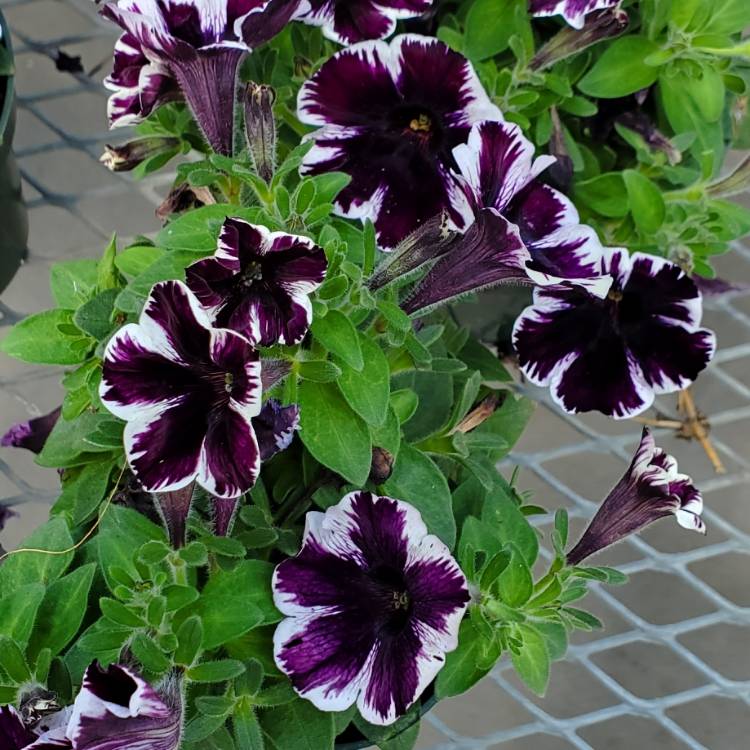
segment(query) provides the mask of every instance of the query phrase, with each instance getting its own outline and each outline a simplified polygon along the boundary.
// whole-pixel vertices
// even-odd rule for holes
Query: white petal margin
[[[581,5],[581,0],[559,0],[554,6],[548,9],[535,11],[533,15],[537,17],[545,17],[557,15],[562,15],[569,25],[578,30],[582,29],[584,25],[586,15],[595,10],[611,7],[617,4],[620,0],[589,0],[581,9],[574,12],[569,12],[569,6],[577,6]]]

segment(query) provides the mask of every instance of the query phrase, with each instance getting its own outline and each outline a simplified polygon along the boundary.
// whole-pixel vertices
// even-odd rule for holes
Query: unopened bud
[[[370,475],[370,479],[376,484],[382,484],[388,480],[392,473],[395,460],[394,455],[384,449],[376,447],[372,452],[372,461]]]
[[[568,191],[572,182],[574,168],[572,160],[565,144],[563,127],[556,108],[552,106],[550,112],[552,123],[552,131],[549,146],[549,153],[556,158],[555,163],[551,164],[547,171],[548,176],[553,185],[564,192]]]
[[[706,193],[713,198],[727,197],[746,192],[750,184],[750,156],[746,156],[730,174],[708,185],[706,189]]]
[[[658,130],[649,116],[641,111],[624,112],[616,118],[615,122],[619,125],[634,131],[643,138],[646,144],[652,149],[664,153],[670,164],[674,165],[680,162],[682,158],[682,154],[663,133]]]
[[[187,183],[181,183],[172,188],[166,198],[156,209],[156,215],[163,223],[172,216],[206,205],[215,205],[216,200],[208,187],[191,186]]]
[[[135,140],[116,146],[106,145],[105,150],[99,159],[101,163],[113,172],[131,171],[147,159],[165,152],[176,149],[181,144],[178,139],[170,137],[151,137]]]
[[[542,70],[550,67],[557,62],[577,53],[602,40],[618,36],[624,32],[629,22],[627,13],[619,8],[609,8],[589,14],[583,27],[579,30],[566,25],[538,51],[529,63],[529,67],[533,70]]]
[[[251,82],[247,88],[245,99],[245,125],[248,148],[256,170],[259,176],[267,182],[271,180],[275,168],[276,148],[276,129],[273,111],[273,106],[276,96],[274,89],[269,86],[256,84]]]

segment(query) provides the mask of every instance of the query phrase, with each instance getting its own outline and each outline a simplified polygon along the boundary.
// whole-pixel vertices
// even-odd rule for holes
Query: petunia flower
[[[715,352],[715,336],[711,331],[699,327],[702,314],[702,300],[694,282],[676,265],[664,259],[639,253],[629,256],[625,249],[604,248],[601,271],[613,277],[612,288],[603,300],[580,288],[536,288],[534,302],[522,312],[514,325],[513,340],[522,371],[532,383],[549,387],[556,403],[570,413],[598,410],[619,420],[639,414],[652,405],[655,393],[670,393],[687,387],[707,365]]]
[[[529,8],[533,16],[539,17],[561,15],[569,25],[580,30],[584,24],[586,15],[594,11],[617,6],[622,0],[530,0]]]
[[[400,35],[387,44],[379,41],[358,43],[333,55],[301,88],[298,99],[298,116],[303,122],[321,128],[310,135],[314,145],[306,155],[301,168],[303,175],[339,171],[349,174],[353,180],[336,198],[336,211],[340,216],[373,220],[382,249],[391,249],[425,222],[446,211],[454,222],[460,222],[463,199],[451,170],[457,167],[451,150],[468,137],[472,124],[485,119],[503,120],[499,109],[490,101],[469,61],[436,39],[415,35]]]
[[[389,724],[405,713],[443,667],[446,652],[456,649],[458,628],[469,600],[467,581],[446,545],[428,532],[418,511],[408,503],[363,491],[350,493],[324,513],[308,512],[301,551],[296,557],[283,561],[275,570],[273,581],[274,603],[287,618],[280,623],[274,634],[274,655],[278,668],[289,676],[296,691],[322,711],[344,711],[356,702],[364,719],[377,725]]]
[[[42,449],[52,430],[60,417],[61,407],[57,407],[49,413],[12,426],[0,439],[0,447],[21,447],[38,454]]]
[[[599,296],[605,296],[612,279],[598,271],[602,255],[602,247],[593,228],[580,224],[578,213],[570,200],[557,190],[540,182],[536,177],[555,162],[555,157],[545,155],[534,159],[534,147],[516,124],[489,121],[475,124],[466,143],[458,145],[453,151],[468,201],[465,221],[469,224],[480,211],[490,207],[519,227],[520,235],[530,254],[526,269],[531,280],[540,285],[577,284],[585,286]]]
[[[59,717],[49,717],[56,726],[43,733],[27,750],[46,750],[54,748],[69,748],[73,750],[133,750],[140,748],[151,750],[178,750],[182,732],[182,702],[176,687],[169,684],[159,693],[135,672],[126,666],[114,664],[103,670],[95,661],[85,672],[81,689],[71,709],[64,710]]]
[[[222,226],[215,255],[192,264],[187,270],[187,284],[209,313],[216,324],[239,332],[255,344],[269,346],[278,343],[293,345],[302,340],[311,322],[312,310],[309,295],[318,288],[324,279],[327,265],[324,251],[308,238],[279,232],[269,232],[264,226],[257,226],[236,218],[227,218]]]
[[[367,40],[382,39],[391,35],[396,27],[397,20],[416,17],[430,9],[434,0],[311,0],[311,9],[299,18],[302,22],[321,26],[326,37],[341,44],[347,45]]]
[[[648,428],[644,428],[639,446],[629,468],[604,501],[578,542],[567,556],[569,565],[576,565],[589,556],[662,518],[674,515],[681,527],[705,534],[705,525],[701,517],[703,502],[701,494],[693,484],[689,476],[678,473],[677,460],[655,445],[654,439]]]
[[[116,332],[105,348],[100,396],[106,408],[127,423],[124,432],[125,451],[132,470],[147,492],[169,492],[184,488],[194,480],[212,494],[221,497],[237,497],[252,487],[259,471],[260,454],[251,419],[260,412],[261,390],[259,355],[244,337],[231,330],[212,327],[209,317],[191,291],[180,281],[165,281],[153,286],[138,323],[128,324]]]
[[[137,123],[166,101],[183,98],[187,101],[211,147],[219,153],[230,154],[232,149],[233,116],[237,70],[246,52],[274,37],[295,14],[308,7],[299,0],[153,0],[118,0],[103,6],[102,15],[118,24],[125,32],[116,43],[114,69],[104,84],[114,92],[109,101],[108,110],[111,128]]]
[[[0,747],[4,750],[23,750],[36,740],[37,736],[33,734],[30,730],[26,728],[20,715],[13,706],[8,705],[6,706],[0,706]]]

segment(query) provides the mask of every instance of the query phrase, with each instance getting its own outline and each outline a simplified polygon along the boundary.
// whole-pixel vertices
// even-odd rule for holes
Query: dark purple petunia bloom
[[[603,300],[578,287],[567,289],[537,288],[534,293],[534,303],[525,309],[516,321],[513,338],[522,371],[535,384],[550,387],[553,400],[570,413],[598,410],[619,420],[639,414],[650,406],[656,393],[670,393],[684,388],[691,383],[710,361],[715,351],[715,336],[711,331],[699,327],[702,314],[701,296],[692,280],[676,265],[664,259],[639,253],[629,256],[625,249],[605,248],[601,271],[613,277],[612,288]]]
[[[288,448],[294,437],[294,433],[299,429],[299,407],[295,404],[283,407],[277,399],[269,399],[264,405],[257,417],[253,418],[253,424],[259,444],[261,460],[266,461],[278,453]]]
[[[216,0],[120,0],[103,6],[101,14],[118,24],[125,32],[116,44],[114,69],[104,84],[114,92],[109,101],[108,110],[111,127],[137,123],[166,101],[183,97],[187,101],[212,148],[219,153],[231,154],[236,76],[239,64],[248,51],[276,35],[297,13],[307,9],[307,0]]]
[[[0,747],[3,750],[23,750],[36,740],[38,737],[25,727],[24,723],[20,715],[13,706],[8,705],[6,706],[0,706]]]
[[[187,284],[219,326],[229,328],[242,334],[255,344],[270,346],[277,343],[292,345],[302,340],[311,322],[312,310],[309,295],[317,289],[325,278],[327,263],[324,251],[308,238],[269,230],[235,218],[227,218],[222,226],[215,255],[192,264],[186,271]]]
[[[584,26],[585,16],[594,11],[617,6],[622,0],[530,0],[530,10],[533,16],[549,16],[562,15],[567,23],[578,30]]]
[[[117,331],[105,348],[100,394],[103,404],[116,416],[127,421],[124,433],[125,450],[132,470],[148,492],[169,492],[184,488],[194,480],[217,497],[237,497],[252,487],[258,474],[261,457],[251,420],[260,412],[261,392],[259,355],[244,337],[231,330],[212,327],[209,318],[192,292],[180,281],[165,281],[154,286],[137,323],[127,325]]]
[[[493,287],[503,283],[530,284],[526,269],[530,257],[516,226],[509,222],[493,209],[489,208],[480,211],[472,225],[434,265],[400,306],[410,315],[424,315],[437,306],[457,299],[464,295]]]
[[[674,514],[680,526],[704,534],[706,530],[701,515],[703,508],[702,497],[689,476],[678,473],[677,461],[661,449],[657,448],[648,428],[644,428],[638,449],[628,470],[606,498],[576,545],[567,556],[569,565],[576,565],[589,556],[644,528],[655,521]]]
[[[407,503],[363,491],[350,493],[324,513],[308,512],[302,548],[296,557],[283,561],[276,569],[273,580],[274,603],[287,618],[278,625],[274,638],[274,657],[279,668],[289,676],[297,692],[322,711],[342,711],[356,703],[364,719],[379,726],[392,723],[409,708],[443,667],[446,652],[456,649],[459,625],[469,600],[467,581],[446,545],[428,532],[417,509]]]
[[[326,37],[342,44],[346,45],[368,40],[382,39],[392,34],[396,27],[397,20],[416,17],[430,9],[434,0],[311,0],[311,9],[299,18],[305,23],[321,26]]]
[[[580,224],[578,213],[570,200],[557,190],[541,183],[535,178],[556,161],[551,155],[534,158],[534,147],[516,124],[489,121],[475,124],[467,142],[456,147],[453,153],[459,168],[468,202],[464,220],[469,224],[480,210],[491,208],[518,226],[520,235],[530,254],[526,267],[529,278],[539,285],[576,284],[584,286],[599,296],[606,295],[612,278],[600,274],[602,247],[593,228]]]
[[[490,101],[469,61],[436,39],[414,35],[401,35],[390,42],[363,42],[341,51],[325,63],[301,88],[298,99],[298,117],[304,122],[321,128],[310,136],[315,144],[305,157],[301,170],[304,175],[338,171],[349,174],[353,180],[336,198],[336,211],[342,216],[374,221],[381,247],[390,249],[428,220],[446,211],[454,222],[461,222],[462,197],[451,170],[457,167],[451,150],[468,137],[471,126],[482,119],[503,120],[499,109]]]
[[[50,748],[70,748],[74,750],[178,750],[182,732],[182,702],[175,685],[166,684],[162,695],[128,667],[114,664],[104,670],[95,662],[86,671],[81,689],[71,709],[66,709],[56,722],[50,717],[57,726],[43,733],[27,750],[46,750]]]
[[[60,417],[61,407],[57,407],[52,412],[15,425],[0,438],[0,447],[21,447],[37,454],[41,451],[49,435]]]

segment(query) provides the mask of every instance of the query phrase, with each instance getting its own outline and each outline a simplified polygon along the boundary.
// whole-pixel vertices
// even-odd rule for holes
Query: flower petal
[[[583,27],[586,15],[596,10],[612,7],[618,4],[619,0],[530,0],[530,12],[535,16],[547,16],[562,15],[567,22],[574,28],[579,29]]]
[[[0,439],[0,447],[17,447],[24,448],[38,454],[42,449],[49,435],[60,417],[61,407],[58,407],[48,414],[33,418],[25,422],[14,425]]]
[[[282,451],[289,447],[293,439],[295,431],[299,428],[299,407],[295,405],[283,406],[277,399],[269,399],[262,408],[258,416],[253,419],[253,425],[259,445],[261,460],[266,462],[277,453]]]
[[[10,705],[0,706],[0,746],[5,750],[23,750],[36,739],[35,735],[25,727],[20,715],[13,706]]]

